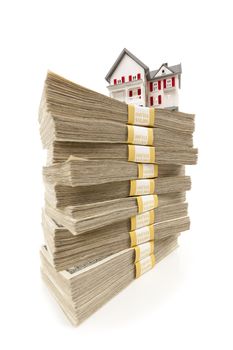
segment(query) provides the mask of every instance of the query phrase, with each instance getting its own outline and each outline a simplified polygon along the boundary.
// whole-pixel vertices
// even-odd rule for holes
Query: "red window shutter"
[[[175,87],[175,77],[172,77],[172,87]]]
[[[121,79],[123,84],[124,82],[125,84],[125,77],[123,75]]]
[[[133,94],[132,90],[129,90],[129,97],[132,97],[133,95]]]
[[[139,72],[137,75],[137,79],[140,80],[141,78],[141,74]]]
[[[158,84],[158,90],[161,90],[161,81],[159,79]]]
[[[162,102],[162,96],[160,94],[158,97],[158,104],[161,104]]]
[[[114,85],[118,84],[117,83],[117,79],[114,79]]]
[[[166,79],[164,79],[163,82],[163,87],[166,88]]]
[[[151,96],[150,99],[150,105],[153,106],[153,96]]]
[[[138,88],[138,94],[140,97],[141,93],[141,88]]]
[[[132,75],[129,75],[129,81],[132,81]]]
[[[150,92],[154,91],[153,90],[153,84],[154,83],[150,82]]]

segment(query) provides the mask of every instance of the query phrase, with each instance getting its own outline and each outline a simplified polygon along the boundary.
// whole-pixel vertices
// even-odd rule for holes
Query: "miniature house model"
[[[110,97],[111,97],[128,104],[134,104],[140,106],[151,106],[159,108],[165,108],[174,110],[178,109],[178,90],[181,85],[181,64],[170,66],[166,63],[162,64],[160,68],[151,72],[148,67],[136,57],[126,49],[123,50],[113,65],[105,78],[109,84],[108,88]]]

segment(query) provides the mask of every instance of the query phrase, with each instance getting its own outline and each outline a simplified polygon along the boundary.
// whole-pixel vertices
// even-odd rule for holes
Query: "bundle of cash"
[[[80,323],[134,280],[152,268],[176,248],[179,235],[189,229],[188,205],[186,201],[186,191],[191,190],[191,178],[185,174],[185,165],[197,164],[197,149],[193,147],[194,115],[180,112],[128,105],[80,86],[49,71],[46,78],[39,110],[40,131],[43,147],[47,149],[47,163],[43,168],[43,178],[45,186],[45,205],[42,216],[45,244],[41,249],[41,269],[43,279],[74,326]]]

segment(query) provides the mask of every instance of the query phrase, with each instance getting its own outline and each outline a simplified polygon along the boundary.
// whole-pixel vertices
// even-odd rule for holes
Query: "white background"
[[[232,349],[233,294],[232,281],[233,272],[232,183],[233,70],[231,1],[113,1],[8,1],[0,4],[0,42],[1,174],[1,304],[0,311],[1,323],[1,349],[117,349],[121,348],[189,349]],[[52,70],[83,85],[107,94],[105,76],[114,61],[125,46],[153,70],[165,61],[172,65],[182,62],[183,69],[180,108],[183,112],[196,112],[196,126],[195,143],[200,153],[198,166],[189,169],[193,182],[193,188],[188,197],[192,227],[180,240],[180,248],[153,270],[127,288],[78,328],[72,328],[42,283],[40,277],[38,251],[43,240],[40,222],[41,208],[43,204],[43,189],[41,171],[45,158],[40,142],[37,118],[38,106],[47,69]]]

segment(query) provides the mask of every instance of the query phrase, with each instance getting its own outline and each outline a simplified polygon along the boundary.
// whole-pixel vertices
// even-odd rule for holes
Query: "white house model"
[[[178,109],[178,90],[181,85],[181,64],[170,66],[166,63],[162,64],[160,68],[151,72],[148,67],[136,57],[126,49],[123,50],[111,68],[105,78],[109,84],[108,88],[110,97],[111,97],[128,104],[133,104],[141,106],[153,106],[159,108]]]

